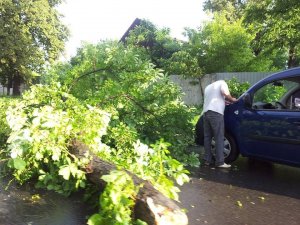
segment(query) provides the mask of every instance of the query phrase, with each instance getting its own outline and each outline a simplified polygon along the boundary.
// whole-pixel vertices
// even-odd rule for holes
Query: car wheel
[[[239,152],[236,145],[235,141],[231,135],[227,133],[225,133],[224,142],[224,159],[225,163],[230,163],[236,160],[239,154]],[[215,154],[215,142],[216,141],[212,140],[212,150],[214,156]]]

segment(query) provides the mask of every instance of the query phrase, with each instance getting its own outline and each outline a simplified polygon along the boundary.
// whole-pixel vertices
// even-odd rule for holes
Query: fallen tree
[[[96,225],[121,224],[143,224],[142,220],[149,224],[180,225],[187,225],[187,218],[185,214],[176,203],[179,189],[174,185],[175,181],[180,185],[188,181],[188,172],[181,163],[172,157],[168,148],[170,144],[161,139],[150,145],[142,143],[136,130],[122,122],[118,121],[116,117],[98,107],[84,104],[69,94],[61,90],[59,83],[54,83],[53,86],[34,85],[29,92],[24,93],[23,98],[18,104],[12,105],[7,109],[7,122],[11,132],[8,138],[6,151],[2,153],[9,158],[7,165],[10,172],[19,183],[23,184],[30,180],[35,179],[37,187],[68,195],[80,189],[86,188],[87,179],[103,189],[99,202],[100,213],[95,213],[89,220],[90,224]],[[119,173],[119,177],[114,175]]]
[[[140,178],[134,174],[129,171],[125,171],[132,177],[135,185],[142,185],[137,195],[134,210],[134,217],[148,223],[148,225],[188,225],[188,219],[186,215],[182,209],[177,205],[175,201],[167,197],[154,188],[152,184],[149,182]],[[85,169],[87,176],[88,180],[93,183],[97,185],[99,189],[103,190],[105,186],[105,182],[99,178],[110,173],[110,171],[117,169],[115,165],[101,159],[95,155],[92,155],[92,159]],[[79,158],[86,157],[86,153],[90,151],[86,145],[77,141],[73,141],[72,146],[71,152]]]

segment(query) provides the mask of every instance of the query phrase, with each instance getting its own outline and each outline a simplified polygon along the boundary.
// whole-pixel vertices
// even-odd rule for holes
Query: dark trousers
[[[212,148],[211,150],[212,139],[214,139],[215,143],[215,165],[218,166],[223,164],[224,162],[224,152],[223,154],[224,148],[224,118],[222,114],[212,111],[208,110],[210,111],[205,112],[204,117],[204,147],[205,151],[204,160],[209,163],[213,162],[212,161]]]

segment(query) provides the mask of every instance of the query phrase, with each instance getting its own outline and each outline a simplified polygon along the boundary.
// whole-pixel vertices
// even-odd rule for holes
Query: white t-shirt
[[[224,94],[227,95],[229,95],[230,94],[227,83],[223,80],[219,80],[210,84],[205,88],[204,95],[204,100],[203,113],[208,111],[209,110],[214,111],[223,115],[224,114],[225,104],[225,98]]]

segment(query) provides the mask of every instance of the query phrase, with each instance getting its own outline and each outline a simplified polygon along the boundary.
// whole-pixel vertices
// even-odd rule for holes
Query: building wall
[[[228,80],[236,77],[238,81],[243,82],[248,82],[252,85],[267,76],[268,76],[274,72],[241,72],[237,73],[217,73],[204,75],[201,79],[193,78],[184,78],[179,75],[171,75],[170,78],[171,81],[180,86],[184,94],[183,101],[188,105],[199,105],[203,104],[203,93],[206,86],[214,81],[222,79],[224,80]]]

